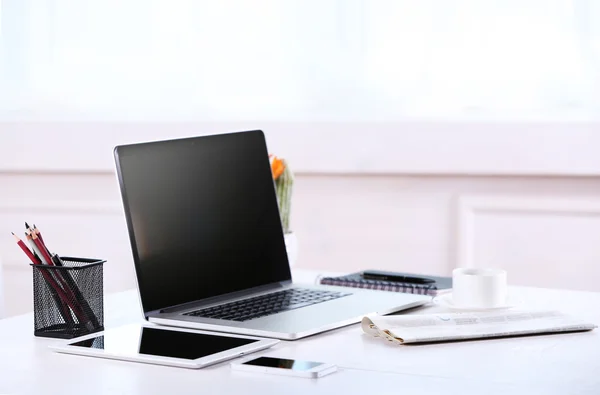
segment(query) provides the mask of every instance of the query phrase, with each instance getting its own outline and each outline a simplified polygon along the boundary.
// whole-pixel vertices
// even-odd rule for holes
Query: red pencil
[[[41,264],[41,261],[35,257],[31,251],[24,243],[21,239],[12,232],[11,233],[15,238],[16,239],[19,246],[29,258],[33,264]]]
[[[38,235],[37,236],[41,242],[49,256],[53,255],[52,254],[49,249],[45,243],[44,239],[43,239],[41,231],[37,228],[35,224],[33,226],[32,233],[36,235]]]
[[[26,244],[31,250],[31,251],[36,259],[42,264],[44,264],[44,263],[41,258],[36,251],[37,251],[37,247],[33,241],[32,236],[31,238],[31,233],[28,229],[27,231],[26,229],[25,234],[27,240],[27,244]]]
[[[35,224],[33,224],[33,230],[36,235],[40,238],[40,240],[44,245],[45,247],[45,243],[42,236],[41,231],[37,228]]]
[[[54,264],[47,250],[37,235],[32,230],[31,235],[32,239],[42,255],[40,258],[48,264],[54,266]]]
[[[47,282],[57,293],[61,301],[62,301],[61,306],[57,306],[62,310],[61,313],[66,322],[73,322],[69,311],[67,305],[71,305],[67,296],[56,282],[54,278],[46,271],[42,270],[41,273]],[[37,265],[41,265],[42,263],[40,259],[36,257],[20,238],[11,232],[15,238],[19,246],[23,251],[29,258],[33,264]],[[57,300],[57,305],[59,302]]]
[[[66,294],[71,296],[70,301],[73,301],[69,305],[73,311],[79,318],[81,323],[85,323],[85,325],[89,327],[94,327],[86,313],[83,309],[79,304],[73,290],[69,286],[62,276],[64,274],[57,270],[56,275]],[[48,262],[48,265],[55,266],[54,262],[51,257],[48,251],[34,232],[31,232],[31,237],[43,256],[41,257],[43,262],[44,261]]]
[[[54,262],[48,252],[35,233],[31,231],[31,237],[37,248],[39,252],[42,256],[40,257],[42,262],[44,262],[48,265],[55,266]],[[55,274],[62,286],[65,292],[69,293],[70,289],[62,277],[62,273],[58,272]]]
[[[34,223],[33,228],[29,226],[27,222],[25,222],[26,232],[27,236],[36,235],[39,239],[43,247],[50,256],[51,254],[44,241],[42,237],[41,233]],[[37,248],[40,248],[37,244],[36,245]],[[35,254],[35,250],[34,248],[34,252]]]

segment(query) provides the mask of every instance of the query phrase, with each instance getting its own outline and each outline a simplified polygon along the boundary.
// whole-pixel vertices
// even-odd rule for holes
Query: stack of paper
[[[383,338],[398,344],[449,341],[488,338],[563,332],[586,331],[594,329],[597,325],[573,318],[556,311],[507,311],[502,312],[462,313],[365,317],[361,322],[364,332],[373,336]]]

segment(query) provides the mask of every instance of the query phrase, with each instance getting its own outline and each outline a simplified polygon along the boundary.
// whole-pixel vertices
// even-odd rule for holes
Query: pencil
[[[30,259],[33,264],[41,264],[40,260],[35,256],[34,255],[24,243],[21,239],[12,232],[11,233],[15,238],[19,246],[28,257]]]
[[[61,290],[59,285],[56,282],[56,281],[50,274],[43,270],[40,271],[49,286],[52,292],[53,299],[54,299],[60,314],[62,316],[66,323],[74,323],[74,322],[68,309],[67,302],[65,301],[66,295],[60,293]],[[15,238],[19,246],[23,251],[29,258],[34,265],[42,265],[41,260],[33,254],[21,239],[12,232],[11,233]]]
[[[41,232],[37,229],[35,224],[34,224],[32,229],[27,222],[25,222],[26,232],[26,234],[31,235],[36,235],[40,240],[42,244],[44,249],[48,252],[48,255],[51,255],[41,236]]]
[[[74,310],[74,313],[80,318],[80,322],[85,324],[89,329],[93,329],[94,325],[88,317],[84,309],[80,304],[80,299],[82,298],[77,298],[75,290],[74,290],[69,286],[68,281],[63,278],[63,273],[56,271],[55,274],[63,288],[65,293],[72,296],[73,303],[79,312]],[[48,265],[55,266],[53,261],[48,252],[37,236],[33,231],[31,236],[35,245],[41,254],[42,261],[47,262]],[[75,307],[71,304],[70,304],[71,308]]]
[[[45,259],[40,250],[38,246],[34,241],[32,237],[32,233],[29,231],[25,231],[26,238],[35,257],[37,257],[41,264],[48,265],[50,264]]]
[[[99,322],[87,300],[77,285],[70,272],[68,271],[64,271],[64,277],[69,287],[85,313],[89,312],[89,317],[93,326],[98,327],[100,326]],[[52,260],[55,265],[60,267],[64,266],[62,259],[56,254],[52,254]]]
[[[38,259],[39,264],[52,265],[54,264],[51,262],[46,262],[39,248],[35,243],[31,235],[32,235],[33,231],[29,228],[25,233],[27,240],[30,245],[34,256]],[[60,273],[49,271],[51,272],[41,269],[44,272],[48,272],[56,284],[56,285],[60,286],[60,283],[64,283],[60,277]],[[62,305],[63,309],[67,310],[67,315],[62,317],[65,318],[66,323],[67,321],[73,324],[73,321],[70,313],[68,313],[69,308],[64,301],[60,302],[55,299],[56,303]],[[26,226],[29,226],[26,222]]]
[[[33,229],[34,233],[38,236],[40,240],[44,245],[46,247],[47,247],[44,241],[40,230],[37,228],[35,224],[33,224]],[[50,251],[46,248],[48,251],[48,252]]]
[[[38,237],[45,250],[50,258],[52,255],[52,254],[46,244],[42,236],[41,231],[38,229],[34,223],[32,232]]]
[[[33,242],[33,240],[29,231],[25,231],[25,235],[28,243],[32,253],[34,256],[39,262],[41,264],[43,263],[40,257],[36,252],[37,248]]]
[[[58,283],[60,283],[65,292],[72,296],[73,303],[75,303],[80,313],[74,312],[80,319],[80,322],[85,324],[91,331],[98,326],[98,321],[69,272],[70,271],[53,271]],[[41,237],[41,232],[34,224],[33,229],[25,222],[27,229],[27,234],[31,237],[32,247],[36,253],[40,256],[40,260],[48,265],[55,266],[62,266],[62,262],[59,258],[55,261]],[[92,313],[90,318],[87,312]]]
[[[40,240],[38,236],[32,230],[31,236],[41,255],[42,260],[46,262],[46,264],[54,266],[54,264],[47,250]]]

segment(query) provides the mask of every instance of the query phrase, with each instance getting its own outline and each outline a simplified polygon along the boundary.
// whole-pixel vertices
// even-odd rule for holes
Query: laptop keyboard
[[[350,295],[350,293],[335,292],[329,291],[295,288],[285,290],[238,301],[185,313],[184,315],[199,317],[229,320],[242,322],[270,315],[336,299]]]

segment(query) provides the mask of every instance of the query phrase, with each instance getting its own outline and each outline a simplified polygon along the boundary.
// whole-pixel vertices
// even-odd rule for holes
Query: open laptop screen
[[[244,132],[121,146],[114,148],[118,174],[125,209],[143,307],[146,312],[272,283],[291,279],[281,224],[264,136],[261,131]]]

